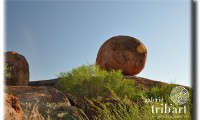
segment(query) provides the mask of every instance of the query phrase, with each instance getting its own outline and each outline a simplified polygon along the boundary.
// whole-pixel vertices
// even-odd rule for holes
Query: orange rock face
[[[100,68],[110,71],[109,70],[115,69],[113,70],[122,70],[122,73],[125,75],[135,75],[141,72],[143,69],[145,65],[147,54],[147,50],[143,43],[141,43],[138,39],[128,36],[117,36],[113,37],[108,40],[101,46],[96,59],[96,64],[100,66]]]
[[[16,97],[11,94],[4,94],[5,101],[4,106],[5,104],[4,109],[4,120],[22,120],[22,109],[20,105],[20,103],[17,97]]]
[[[28,63],[26,59],[23,55],[21,55],[14,51],[9,51],[11,52],[6,52],[5,55],[5,62],[9,68],[9,70],[7,70],[11,73],[11,77],[10,78],[6,78],[5,76],[5,83],[6,85],[19,86],[27,86],[29,82],[29,67]]]

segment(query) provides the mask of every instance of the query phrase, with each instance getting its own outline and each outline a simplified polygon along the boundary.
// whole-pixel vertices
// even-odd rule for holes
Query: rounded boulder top
[[[109,71],[112,70],[122,70],[122,73],[125,75],[131,75],[133,76],[141,72],[143,69],[144,68],[147,56],[147,50],[144,44],[137,39],[133,37],[127,36],[114,36],[106,41],[100,48],[98,54],[97,53],[96,64],[101,68]]]
[[[25,57],[22,55],[14,51],[8,51],[10,52],[5,52],[5,64],[6,69],[5,73],[8,74],[9,72],[10,76],[10,77],[5,76],[5,83],[6,85],[17,86],[28,86],[29,82],[29,65]]]

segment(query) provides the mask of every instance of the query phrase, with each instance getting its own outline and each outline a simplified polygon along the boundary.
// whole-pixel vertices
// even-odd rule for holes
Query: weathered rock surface
[[[148,79],[146,78],[134,76],[124,76],[125,78],[132,79],[135,83],[135,84],[144,88],[150,88],[154,86],[157,86],[163,84],[169,85],[169,84],[164,82],[153,80]]]
[[[6,52],[5,55],[5,62],[8,66],[8,67],[12,68],[8,71],[11,73],[11,78],[6,78],[5,76],[5,83],[6,85],[19,86],[27,86],[29,82],[29,65],[26,59],[23,55],[21,55],[14,51],[10,51],[12,52]]]
[[[55,103],[59,102],[66,103],[69,107],[70,105],[70,103],[68,99],[65,94],[64,94],[60,91],[52,87],[44,86],[35,87],[27,86],[8,86],[8,88],[11,94],[15,95],[20,101],[21,102],[38,102],[36,101],[43,102]]]
[[[56,79],[45,80],[31,81],[29,82],[29,86],[55,86],[58,81],[59,81],[59,78],[54,78]]]
[[[133,80],[137,86],[143,87],[143,89],[148,89],[152,87],[163,85],[171,85],[178,86],[182,86],[188,89],[188,90],[192,90],[192,88],[190,87],[178,84],[175,84],[163,82],[155,80],[153,80],[141,77],[133,76],[123,76],[126,78]]]
[[[72,106],[69,100],[65,94],[58,90],[52,87],[48,86],[7,86],[7,88],[9,91],[11,93],[16,96],[19,100],[22,107],[23,112],[22,119],[31,119],[35,120],[35,119],[39,120],[48,119],[56,119],[54,120],[60,119],[64,119],[62,120],[68,119],[73,120],[71,119],[81,120],[81,117],[85,118],[84,117],[84,115],[80,109],[76,107]]]
[[[5,102],[4,105],[4,120],[22,120],[22,109],[20,105],[20,103],[17,97],[16,97],[11,94],[6,94],[5,92],[4,97]]]
[[[134,76],[129,75],[125,75],[124,77],[129,79],[133,79],[131,80],[135,81],[135,84],[144,88],[148,88],[159,85],[164,84],[169,85],[169,83],[163,82],[156,80],[154,80],[146,78]],[[56,86],[59,80],[59,78],[55,78],[55,79],[46,80],[34,81],[30,81],[29,84],[31,86],[49,86],[57,88],[56,87]],[[66,95],[68,98],[69,99],[71,98],[69,94],[69,96],[67,95]],[[185,87],[190,89],[190,87],[186,86],[183,87]],[[180,85],[182,86],[184,85]]]
[[[147,54],[147,50],[143,43],[141,43],[138,39],[128,36],[115,36],[106,41],[100,48],[96,59],[96,65],[97,63],[100,67],[101,68],[108,70],[113,70],[111,69],[117,70],[121,69],[123,74],[126,75],[135,75],[141,72],[145,65]]]

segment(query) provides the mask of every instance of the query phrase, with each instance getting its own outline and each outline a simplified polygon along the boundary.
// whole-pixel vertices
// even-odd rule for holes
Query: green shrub
[[[62,91],[65,92],[75,95],[77,97],[95,98],[99,96],[109,96],[109,91],[108,93],[107,87],[113,90],[118,96],[123,97],[127,96],[130,98],[134,98],[135,96],[136,91],[134,86],[134,82],[133,80],[125,79],[121,72],[122,71],[112,71],[108,72],[104,70],[101,70],[98,66],[92,65],[90,65],[86,66],[84,65],[82,66],[72,70],[71,72],[63,72],[59,74],[60,82],[59,80],[57,88]]]
[[[83,65],[83,66],[76,68],[69,72],[63,72],[58,75],[60,79],[57,86],[58,89],[64,92],[71,94],[79,99],[79,103],[82,100],[86,107],[80,108],[84,111],[82,112],[89,113],[83,109],[87,107],[91,110],[97,114],[92,114],[92,119],[99,120],[122,120],[120,119],[127,120],[161,120],[159,119],[166,120],[175,120],[173,119],[180,120],[184,119],[190,120],[192,115],[192,91],[188,89],[190,94],[190,98],[186,105],[188,113],[184,114],[173,114],[169,113],[165,114],[162,113],[154,114],[151,113],[151,106],[153,105],[162,107],[160,103],[144,103],[145,99],[152,97],[157,99],[158,97],[163,98],[163,103],[169,104],[173,102],[170,99],[170,93],[173,88],[178,85],[170,84],[161,84],[157,86],[153,86],[152,88],[144,89],[140,85],[135,86],[134,80],[127,79],[122,75],[121,71],[112,71],[108,72],[99,68],[98,66],[92,65],[87,66]],[[102,97],[107,99],[116,101],[114,103],[110,102],[106,102],[103,100],[98,99]],[[88,115],[91,117],[91,113],[85,115]]]

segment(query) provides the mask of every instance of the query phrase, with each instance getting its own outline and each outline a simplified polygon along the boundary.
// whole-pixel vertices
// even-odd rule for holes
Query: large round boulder
[[[17,86],[28,86],[29,80],[29,65],[26,59],[23,55],[18,54],[17,52],[11,51],[10,52],[6,52],[5,55],[5,83],[6,85]]]
[[[145,63],[147,55],[147,50],[144,44],[137,39],[133,37],[127,36],[116,36],[109,39],[101,46],[96,59],[96,64],[100,66],[100,68],[104,69],[109,71],[113,69],[114,70],[122,70],[122,73],[125,75],[135,75],[141,72],[145,65]]]

